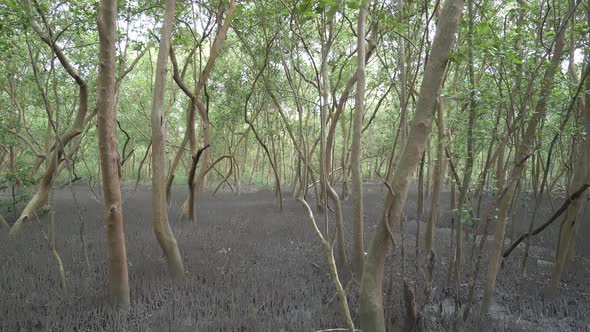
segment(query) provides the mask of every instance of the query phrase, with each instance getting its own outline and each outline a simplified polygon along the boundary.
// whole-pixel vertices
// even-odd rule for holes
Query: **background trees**
[[[290,192],[318,205],[317,226],[324,240],[335,241],[337,273],[344,283],[351,282],[362,273],[361,319],[368,328],[383,329],[382,280],[390,239],[403,219],[407,191],[417,189],[417,219],[428,213],[426,233],[420,235],[420,222],[416,222],[417,266],[426,266],[426,258],[437,246],[435,227],[439,214],[453,217],[453,296],[457,303],[467,303],[457,321],[467,318],[482,274],[486,270],[483,311],[489,308],[505,251],[505,244],[527,229],[533,235],[540,222],[536,213],[544,198],[566,198],[588,185],[588,48],[588,3],[580,1],[469,1],[462,16],[463,3],[454,0],[425,2],[309,0],[272,2],[194,1],[175,5],[140,1],[119,2],[116,35],[101,19],[98,3],[33,1],[1,3],[0,48],[0,168],[3,190],[10,191],[10,213],[2,212],[14,237],[33,216],[51,209],[51,190],[83,179],[107,208],[107,225],[116,225],[112,235],[118,235],[117,257],[123,267],[122,216],[108,216],[113,207],[120,212],[120,184],[152,182],[154,228],[175,277],[184,278],[185,268],[167,219],[195,219],[194,202],[203,188],[241,192],[250,185],[274,189],[277,208],[281,209]],[[568,260],[572,260],[584,202],[582,192],[564,208],[549,294],[555,293]],[[381,221],[363,220],[362,180],[383,183],[386,199]],[[183,207],[171,206],[172,185],[186,187],[187,195]],[[375,226],[372,244],[365,257],[363,223]],[[440,205],[440,192],[457,192],[459,197],[452,208]],[[514,205],[534,198],[523,218],[513,218]],[[348,197],[351,181],[354,214],[346,214],[342,204]],[[494,229],[491,259],[486,257],[486,235]],[[488,195],[493,195],[493,210],[481,206]],[[458,287],[466,274],[471,289],[467,292]],[[101,46],[113,38],[108,58]],[[346,231],[351,224],[357,225],[351,239]],[[121,267],[118,283],[123,285],[124,273]],[[443,261],[432,254],[434,266]],[[121,302],[129,302],[121,292]]]

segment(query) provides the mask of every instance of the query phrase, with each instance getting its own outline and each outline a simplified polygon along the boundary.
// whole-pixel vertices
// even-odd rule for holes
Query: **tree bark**
[[[194,156],[191,156],[191,165],[189,170],[188,181],[189,192],[188,209],[188,215],[189,221],[194,221],[195,217],[194,214],[195,214],[194,210],[195,198],[196,191],[194,187],[195,181],[194,182],[196,169],[198,165],[199,160],[202,154],[210,145],[206,145],[206,146],[198,150]]]
[[[554,268],[549,285],[546,293],[551,296],[556,296],[559,291],[561,276],[566,265],[569,257],[573,256],[576,236],[580,221],[580,211],[583,204],[583,199],[577,199],[568,208],[564,218],[561,222],[559,240],[556,255]],[[584,128],[584,134],[580,135],[579,140],[572,180],[569,184],[569,189],[571,193],[582,184],[590,185],[590,80],[585,76],[585,92],[583,98],[578,99],[578,106],[582,117]],[[590,52],[587,51],[586,58],[586,70],[590,70]],[[590,15],[588,18],[590,22]]]
[[[456,229],[454,274],[455,278],[457,292],[461,289],[459,288],[463,256],[463,233],[462,226],[465,221],[464,218],[469,215],[470,209],[470,205],[467,201],[468,192],[470,187],[473,170],[474,158],[474,140],[473,133],[475,124],[477,111],[475,91],[475,81],[473,63],[473,38],[472,38],[474,14],[473,9],[473,1],[468,2],[469,29],[468,36],[468,77],[470,94],[469,101],[469,115],[467,133],[467,142],[465,168],[459,195],[457,225]],[[460,294],[457,293],[457,300],[459,299]]]
[[[352,265],[354,273],[360,277],[362,273],[362,268],[364,261],[364,244],[363,221],[363,203],[361,153],[361,134],[364,110],[364,96],[366,87],[365,76],[365,23],[367,12],[368,1],[365,1],[363,5],[360,9],[358,20],[357,35],[357,78],[355,102],[355,108],[353,122],[352,145],[352,158],[351,162],[352,180],[353,226],[354,231],[353,252],[353,260]]]
[[[63,52],[61,47],[52,39],[51,32],[48,26],[49,32],[45,32],[34,18],[31,22],[31,26],[40,39],[50,47],[62,66],[79,87],[79,103],[77,112],[74,121],[65,133],[61,135],[59,140],[56,141],[51,149],[53,152],[49,157],[47,161],[48,166],[45,171],[42,177],[37,191],[23,210],[10,231],[10,235],[13,236],[17,234],[24,223],[30,219],[32,215],[48,201],[50,191],[56,172],[58,161],[66,145],[75,137],[82,133],[84,128],[88,122],[86,118],[88,107],[88,88],[87,83],[73,66]]]
[[[221,48],[226,37],[231,21],[236,9],[235,0],[230,0],[229,4],[229,8],[225,18],[216,35],[210,50],[208,60],[199,76],[198,81],[192,94],[201,122],[202,145],[207,146],[211,144],[211,128],[209,120],[208,108],[203,103],[200,98],[201,92],[206,85],[213,69]],[[211,164],[211,149],[206,149],[201,156],[202,164],[194,181],[193,188],[196,192],[194,196],[203,190],[206,179],[207,170]],[[190,197],[188,197],[183,204],[181,215],[181,219],[189,219],[189,203]],[[189,139],[191,143],[191,155],[196,154],[196,147],[194,135],[194,130],[190,133]],[[188,126],[194,126],[194,123],[189,123]]]
[[[164,106],[168,58],[171,42],[171,36],[175,12],[176,0],[165,0],[164,23],[161,32],[160,42],[156,68],[155,82],[153,93],[151,116],[152,148],[152,219],[155,235],[162,249],[167,262],[169,271],[174,279],[180,281],[185,280],[185,273],[183,263],[176,240],[170,228],[168,217],[166,195],[166,159],[165,144],[166,140]]]
[[[492,250],[485,279],[484,294],[482,302],[482,312],[487,313],[490,307],[495,286],[496,278],[500,268],[501,258],[510,204],[515,194],[517,184],[526,166],[526,162],[533,152],[533,145],[538,125],[545,115],[547,103],[550,96],[554,81],[555,75],[560,65],[565,42],[565,32],[567,25],[567,19],[558,29],[555,39],[554,50],[550,65],[545,73],[536,105],[534,111],[529,120],[524,136],[516,150],[514,161],[506,186],[499,195],[495,204],[498,210],[495,233]],[[567,13],[569,14],[573,8],[571,3]]]
[[[425,235],[425,247],[426,255],[430,255],[433,247],[435,234],[434,231],[438,217],[440,202],[440,194],[442,187],[443,176],[446,170],[446,158],[444,154],[444,150],[445,128],[442,107],[442,100],[437,100],[437,116],[438,132],[437,155],[434,168],[434,177],[431,200],[431,204],[429,218]]]
[[[439,21],[418,97],[414,118],[409,137],[401,156],[399,164],[393,177],[392,188],[393,195],[388,191],[381,218],[377,226],[366,257],[361,281],[360,310],[361,327],[365,331],[385,331],[383,303],[383,276],[385,256],[390,242],[388,232],[391,228],[388,220],[399,223],[407,195],[411,179],[424,149],[430,132],[435,101],[440,91],[450,52],[454,44],[456,34],[464,5],[463,0],[447,0],[445,4]]]
[[[104,204],[104,218],[107,234],[107,261],[110,280],[111,296],[114,303],[126,306],[130,305],[127,258],[125,242],[121,196],[120,162],[118,154],[116,128],[115,85],[116,49],[115,51],[116,36],[117,0],[101,0],[98,22],[99,42],[98,94],[97,98],[99,155],[101,162]]]

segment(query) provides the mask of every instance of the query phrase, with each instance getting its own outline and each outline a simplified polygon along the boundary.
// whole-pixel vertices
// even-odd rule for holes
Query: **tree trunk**
[[[176,240],[169,226],[166,197],[166,156],[165,145],[166,141],[164,107],[164,102],[169,51],[171,43],[171,36],[175,12],[176,0],[165,0],[164,23],[162,27],[156,69],[155,82],[153,93],[151,116],[152,146],[152,218],[155,235],[163,251],[170,273],[175,280],[181,281],[185,279],[185,273],[183,263]]]
[[[361,136],[364,108],[364,97],[366,85],[365,78],[365,23],[367,12],[368,1],[365,1],[363,6],[361,7],[358,19],[357,36],[357,78],[355,102],[355,108],[353,122],[352,145],[352,158],[351,165],[352,177],[353,223],[354,234],[352,267],[355,274],[360,277],[362,273],[362,268],[364,261],[364,244],[363,221],[363,197],[361,161],[362,156],[361,145]]]
[[[526,166],[526,162],[533,152],[533,143],[536,136],[536,131],[540,121],[544,118],[547,104],[553,85],[555,75],[560,65],[565,42],[565,32],[567,25],[567,20],[558,28],[555,40],[554,53],[549,66],[545,73],[536,106],[527,126],[526,131],[515,153],[514,164],[511,171],[506,188],[502,190],[496,201],[496,206],[498,210],[494,240],[485,280],[484,295],[482,302],[482,312],[487,313],[490,307],[495,286],[496,278],[500,268],[506,225],[508,219],[509,207],[515,193],[517,184]],[[571,2],[568,11],[568,16],[573,7]]]
[[[456,227],[455,261],[454,272],[457,292],[459,292],[459,288],[463,255],[463,232],[462,227],[465,222],[464,218],[468,218],[470,209],[470,205],[467,201],[468,192],[470,187],[473,170],[474,158],[474,134],[473,132],[475,124],[477,110],[476,105],[474,68],[473,67],[473,39],[472,37],[474,16],[473,7],[473,1],[468,1],[469,28],[468,37],[468,77],[470,94],[469,101],[469,115],[467,133],[467,144],[465,168],[459,195],[458,210],[458,221]],[[457,303],[460,295],[457,293]]]
[[[348,157],[347,159],[348,153],[348,136],[349,138],[347,123],[346,118],[344,115],[341,121],[342,137],[341,161],[342,173],[342,191],[341,195],[343,200],[348,200],[349,196],[349,178]]]
[[[577,199],[568,208],[564,218],[561,222],[559,240],[556,255],[554,268],[547,291],[548,295],[554,296],[558,294],[561,276],[569,258],[573,255],[577,231],[580,221],[580,211],[583,204],[583,199]],[[585,76],[585,93],[583,97],[578,100],[578,106],[582,115],[585,134],[580,135],[576,157],[576,162],[572,179],[569,185],[569,192],[574,193],[582,184],[590,184],[590,137],[588,133],[590,133],[590,79]],[[586,58],[586,71],[590,70],[590,52],[587,51]],[[590,22],[590,15],[588,19]]]
[[[183,140],[168,170],[166,185],[166,192],[167,204],[170,205],[171,197],[171,191],[174,179],[174,174],[180,160],[186,148],[188,141],[189,136],[187,131],[185,133]],[[194,104],[191,100],[189,106],[187,118],[191,112],[195,113],[194,112]]]
[[[229,8],[225,18],[216,35],[209,53],[209,57],[205,66],[200,74],[192,96],[197,107],[201,121],[202,137],[202,146],[209,146],[211,143],[211,128],[209,119],[208,108],[203,103],[200,98],[201,92],[207,84],[209,77],[213,69],[223,43],[226,37],[229,26],[236,9],[235,0],[230,0],[229,4]],[[183,204],[181,215],[181,219],[189,219],[189,204],[190,196],[195,196],[202,191],[206,183],[206,177],[207,171],[211,163],[211,149],[206,149],[201,156],[202,163],[192,189],[197,192],[193,195],[189,195]],[[193,130],[189,139],[191,143],[191,155],[196,154],[196,145]],[[188,126],[194,126],[194,123],[189,123]]]
[[[438,218],[439,208],[440,194],[442,187],[443,176],[446,170],[446,158],[444,154],[444,150],[445,128],[442,107],[442,100],[438,99],[437,106],[438,139],[437,148],[437,157],[434,168],[434,178],[431,199],[431,204],[429,218],[425,235],[425,247],[426,255],[430,255],[433,247],[436,223]]]
[[[97,95],[99,155],[101,162],[104,204],[104,217],[107,234],[107,259],[112,299],[114,303],[126,306],[130,305],[127,258],[125,242],[121,197],[120,160],[118,155],[116,129],[115,86],[116,49],[115,51],[116,36],[117,0],[100,0],[100,12],[98,20],[99,45],[98,97]]]
[[[327,143],[328,141],[326,127],[329,108],[329,100],[330,84],[328,72],[328,57],[330,50],[330,45],[332,41],[329,36],[333,36],[333,32],[334,26],[332,21],[328,28],[329,29],[328,38],[325,37],[326,29],[321,33],[322,45],[322,59],[320,69],[321,83],[320,96],[322,103],[320,110],[320,136],[319,140],[320,146],[319,162],[320,170],[319,174],[320,182],[320,194],[318,202],[324,202],[327,206],[327,199],[329,198],[336,208],[335,215],[337,246],[338,244],[338,268],[344,280],[348,278],[350,270],[346,248],[342,212],[340,200],[329,180],[329,171],[327,163],[328,148]],[[328,208],[324,211],[326,224],[326,235],[327,237],[328,219]]]
[[[383,303],[383,274],[385,257],[389,243],[390,220],[396,223],[400,222],[402,211],[406,200],[410,182],[423,151],[430,132],[435,101],[439,93],[450,52],[453,46],[461,15],[463,11],[463,0],[446,0],[438,25],[420,89],[413,122],[408,140],[401,156],[399,164],[393,177],[392,192],[387,193],[383,211],[380,221],[377,225],[368,252],[361,281],[360,310],[361,327],[365,331],[385,331]]]
[[[31,26],[36,33],[42,40],[46,44],[50,47],[62,66],[79,87],[79,103],[77,112],[74,121],[65,133],[61,135],[59,140],[55,142],[52,149],[53,153],[49,156],[47,161],[48,165],[41,179],[39,187],[35,194],[27,204],[11,229],[10,233],[12,237],[17,234],[24,223],[29,220],[36,211],[48,202],[49,195],[57,167],[58,161],[66,145],[75,137],[82,133],[84,128],[88,122],[86,117],[88,109],[88,88],[87,83],[80,75],[67,58],[60,47],[56,43],[52,41],[49,34],[45,32],[35,20],[31,20]]]

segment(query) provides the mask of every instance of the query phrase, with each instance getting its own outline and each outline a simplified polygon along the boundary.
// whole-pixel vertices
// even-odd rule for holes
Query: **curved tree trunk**
[[[51,150],[53,150],[47,161],[48,165],[42,177],[37,191],[23,210],[11,229],[10,234],[13,235],[17,234],[24,223],[29,220],[36,211],[48,202],[48,200],[53,180],[56,174],[57,165],[64,148],[72,139],[82,133],[85,126],[87,124],[86,117],[88,109],[88,87],[86,82],[72,65],[63,52],[60,46],[53,41],[50,33],[45,32],[35,20],[31,20],[31,25],[33,29],[42,40],[46,44],[50,47],[62,66],[79,87],[79,106],[74,121],[65,133],[61,135],[59,140],[55,142]]]
[[[163,251],[170,272],[173,278],[180,281],[185,279],[185,273],[183,263],[176,240],[170,228],[168,217],[166,197],[166,183],[165,126],[164,103],[168,57],[171,41],[171,36],[175,12],[176,0],[166,0],[165,5],[164,23],[162,29],[156,68],[155,87],[154,85],[151,115],[152,147],[152,218],[155,235]]]
[[[200,116],[202,131],[202,146],[209,146],[211,143],[211,133],[208,110],[202,102],[199,95],[207,83],[209,77],[213,69],[223,43],[225,39],[233,16],[236,10],[235,0],[230,0],[229,4],[229,8],[225,18],[216,35],[210,50],[208,60],[199,76],[199,78],[192,95]],[[181,219],[185,220],[190,219],[189,212],[189,203],[192,198],[194,202],[195,195],[203,190],[206,180],[207,171],[211,163],[211,149],[206,149],[201,156],[202,164],[193,184],[193,190],[197,193],[189,194],[182,207],[181,215]],[[191,145],[191,155],[196,154],[196,144],[191,144],[196,141],[194,131],[189,138]],[[194,126],[194,123],[188,123],[188,126]]]
[[[122,206],[121,202],[120,163],[117,146],[115,94],[115,64],[116,52],[115,48],[116,36],[117,0],[100,0],[100,13],[98,21],[100,48],[99,54],[98,89],[97,105],[98,113],[98,131],[100,164],[102,175],[104,203],[104,219],[107,233],[108,267],[112,299],[114,303],[128,306],[130,302],[127,260],[124,232]]]
[[[195,215],[194,209],[195,197],[196,191],[194,187],[195,183],[195,174],[198,163],[202,154],[205,150],[209,148],[209,145],[207,145],[201,149],[199,149],[195,155],[191,157],[191,165],[189,171],[188,179],[189,193],[189,197],[187,209],[188,209],[188,218],[191,222],[195,220]],[[209,171],[207,169],[205,172]]]
[[[383,277],[385,256],[390,242],[389,235],[390,228],[389,219],[396,223],[400,222],[411,179],[424,149],[430,132],[435,101],[439,93],[450,52],[454,44],[456,34],[464,5],[463,0],[446,0],[440,17],[419,93],[413,122],[407,143],[400,157],[400,162],[393,176],[392,191],[387,193],[381,219],[377,225],[365,259],[364,269],[361,281],[360,308],[361,330],[381,332],[385,330],[383,303]]]

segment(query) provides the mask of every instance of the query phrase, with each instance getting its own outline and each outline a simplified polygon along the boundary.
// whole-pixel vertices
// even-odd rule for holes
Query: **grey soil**
[[[38,225],[31,221],[15,239],[9,239],[6,230],[0,232],[0,331],[97,331],[312,331],[345,326],[321,248],[302,207],[285,193],[284,211],[280,212],[272,192],[250,190],[238,195],[225,192],[212,197],[210,193],[203,194],[197,210],[197,223],[187,224],[177,220],[186,189],[176,188],[170,210],[170,219],[187,269],[188,281],[180,286],[169,283],[165,263],[152,231],[150,191],[142,187],[136,192],[129,188],[124,189],[124,214],[132,305],[126,313],[108,306],[105,236],[100,198],[96,198],[88,186],[78,184],[73,187],[83,218],[90,270],[86,266],[80,239],[80,222],[70,191],[66,188],[55,192],[56,243],[66,270],[68,289],[62,291],[54,263]],[[533,239],[528,273],[523,277],[519,268],[524,246],[519,247],[505,262],[498,281],[495,302],[489,315],[482,317],[475,310],[466,326],[469,331],[590,331],[590,240],[590,209],[586,200],[576,258],[564,275],[561,296],[553,301],[543,300],[542,291],[549,278],[558,225],[554,225]],[[405,279],[417,286],[421,331],[453,331],[454,289],[448,281],[450,227],[449,192],[442,193],[440,222],[436,234],[435,288],[432,302],[426,304],[423,293],[426,259],[415,257],[416,215],[416,195],[414,191],[408,198],[403,242],[397,229],[396,250],[387,263],[385,279],[387,318],[391,330],[398,330],[402,323],[403,311],[399,281]],[[365,184],[365,212],[367,244],[381,210],[384,192],[380,185]],[[529,227],[524,224],[523,196],[515,204],[515,227],[509,226],[507,235],[515,237]],[[353,314],[358,311],[358,281],[348,279],[349,301]],[[347,239],[351,239],[351,207],[349,201],[343,203]],[[553,213],[549,199],[539,211],[536,225],[543,222]],[[470,266],[471,240],[466,238],[464,266]],[[466,298],[469,280],[465,272],[461,281],[461,295]],[[491,197],[484,200],[482,217],[489,213]],[[563,197],[552,197],[555,210],[561,204]],[[49,217],[40,217],[43,227],[47,229]],[[401,253],[402,241],[404,246],[404,265]],[[2,210],[9,223],[14,221]],[[421,266],[416,274],[416,261]],[[529,197],[528,210],[533,204]],[[393,276],[394,288],[389,287]]]

